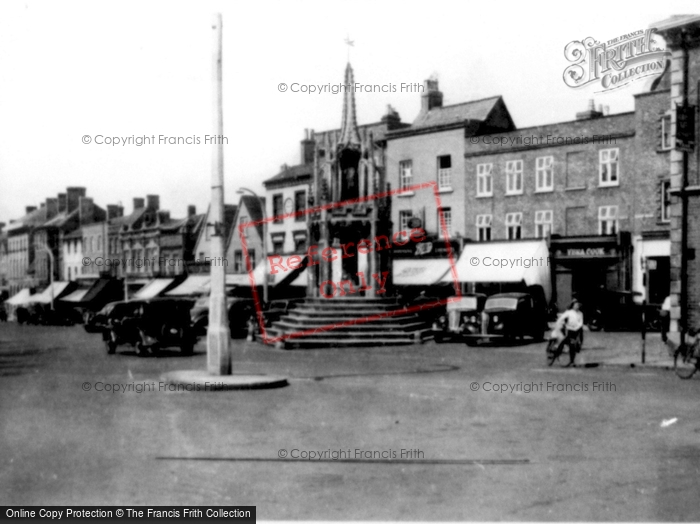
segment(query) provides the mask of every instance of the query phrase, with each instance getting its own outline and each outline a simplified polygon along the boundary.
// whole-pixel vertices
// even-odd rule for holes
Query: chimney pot
[[[134,211],[141,209],[145,207],[145,200],[142,198],[137,197],[133,198],[133,205]]]
[[[30,214],[31,213],[37,209],[36,206],[26,206],[25,208],[26,214]]]
[[[188,217],[192,217],[192,216],[196,215],[196,206],[194,205],[188,205],[187,209],[187,213]]]

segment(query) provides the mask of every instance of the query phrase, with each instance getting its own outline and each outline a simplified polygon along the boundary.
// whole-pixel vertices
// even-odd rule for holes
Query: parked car
[[[472,345],[485,340],[495,341],[499,339],[512,340],[528,337],[538,341],[544,340],[545,331],[547,327],[547,309],[545,304],[531,293],[518,293],[514,292],[493,295],[486,300],[482,316],[482,321],[478,334],[467,334],[463,335],[467,344]]]
[[[102,310],[101,315],[102,334],[108,353],[113,354],[119,345],[129,344],[134,347],[138,356],[145,356],[157,353],[163,347],[179,347],[183,354],[191,354],[197,339],[190,325],[190,310],[193,304],[193,300],[178,298],[153,298],[151,299],[111,303]]]
[[[239,338],[246,335],[247,330],[247,324],[250,317],[255,315],[255,304],[252,298],[240,297],[226,297],[228,321],[232,338]],[[191,324],[197,336],[206,336],[209,320],[209,296],[202,296],[196,301],[194,306],[191,311]]]
[[[464,334],[476,334],[480,333],[482,320],[481,318],[485,303],[487,298],[485,294],[468,294],[462,296],[459,300],[447,302],[445,314],[439,317],[433,327],[434,337],[437,342],[442,342],[457,339],[461,339]]]
[[[643,312],[645,313],[644,319],[647,331],[655,331],[660,329],[660,304],[649,304],[645,306],[635,301],[642,294],[638,292],[615,291],[602,289],[585,295],[581,294],[577,298],[581,303],[585,321],[591,331],[605,330],[606,331],[621,330],[640,331],[642,326]]]
[[[257,320],[257,310],[254,300],[248,297],[227,297],[227,303],[229,326],[232,338],[244,337],[247,333],[249,319]],[[206,335],[209,319],[209,296],[204,296],[198,299],[191,312],[191,320],[194,331],[200,337]],[[286,299],[274,300],[262,306],[265,325],[269,326],[283,315],[301,299]],[[258,325],[256,320],[255,325]]]

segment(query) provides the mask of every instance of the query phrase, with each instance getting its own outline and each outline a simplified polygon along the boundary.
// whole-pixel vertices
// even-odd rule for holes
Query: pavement
[[[547,366],[544,343],[475,347],[454,343],[395,347],[341,348],[284,351],[236,339],[232,343],[234,375],[286,376],[290,385],[276,389],[196,392],[161,382],[163,374],[206,368],[206,347],[198,343],[193,356],[165,350],[156,358],[140,358],[127,346],[108,356],[98,335],[84,333],[81,327],[22,326],[0,323],[0,505],[255,505],[259,520],[456,521],[700,521],[697,487],[700,482],[700,421],[697,408],[700,379],[681,380],[658,365],[640,369],[641,338],[635,333],[586,332],[580,367]],[[661,361],[663,346],[657,333],[647,338],[647,362]]]
[[[647,333],[644,341],[639,333],[624,332],[600,333],[594,333],[587,331],[584,336],[584,344],[583,351],[577,357],[577,366],[597,366],[650,367],[673,370],[673,358],[674,342],[679,340],[678,334],[670,333],[669,338],[670,343],[663,342],[660,333],[655,332]]]

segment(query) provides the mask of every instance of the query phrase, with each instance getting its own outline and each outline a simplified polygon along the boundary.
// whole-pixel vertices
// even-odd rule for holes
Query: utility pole
[[[207,334],[207,368],[211,375],[231,375],[230,335],[225,292],[225,267],[222,262],[224,255],[224,187],[223,164],[223,145],[221,140],[215,140],[212,145],[211,198],[211,214],[214,230],[211,240],[212,264],[210,268],[211,282],[209,313],[209,322]],[[212,27],[214,33],[213,46],[213,124],[212,135],[223,136],[222,92],[222,22],[221,13],[213,16]]]

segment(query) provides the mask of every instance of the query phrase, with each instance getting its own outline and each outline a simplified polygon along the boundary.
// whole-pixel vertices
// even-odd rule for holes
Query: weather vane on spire
[[[354,47],[354,41],[350,40],[349,35],[349,34],[346,36],[345,43],[348,46],[347,51],[347,60],[349,63],[349,59],[350,47]]]

